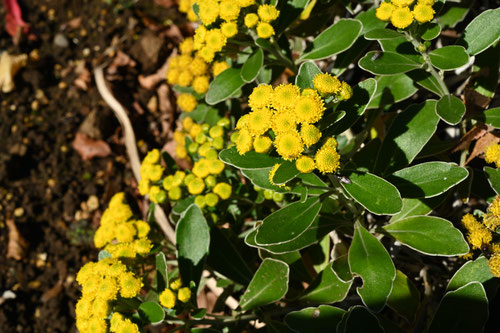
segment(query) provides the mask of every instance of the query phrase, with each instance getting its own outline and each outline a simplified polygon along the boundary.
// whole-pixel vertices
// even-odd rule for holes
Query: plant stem
[[[294,73],[297,74],[298,71],[296,66],[294,62],[290,59],[281,53],[279,46],[277,45],[275,41],[274,40],[271,44],[272,47],[270,49],[271,53],[279,60],[288,68]]]
[[[356,207],[349,199],[345,197],[343,191],[339,182],[332,174],[328,174],[328,177],[334,188],[336,188],[337,194],[338,192],[338,197],[339,201],[341,201],[344,206],[348,208],[351,213],[357,218],[360,214],[359,210]]]

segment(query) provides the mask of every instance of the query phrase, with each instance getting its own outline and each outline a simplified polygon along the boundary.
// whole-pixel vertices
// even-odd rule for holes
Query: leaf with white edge
[[[369,109],[374,108],[379,108],[386,105],[391,105],[404,100],[412,96],[418,89],[413,85],[413,80],[403,73],[398,75],[388,76],[378,76],[375,78],[377,82],[377,89],[368,107]]]
[[[245,310],[272,303],[281,299],[286,293],[288,289],[289,272],[289,268],[287,264],[281,261],[269,258],[265,258],[255,274],[240,300],[240,305],[243,310]]]
[[[201,210],[197,205],[192,204],[189,208],[184,211],[177,224],[176,231],[176,237],[178,257],[180,274],[182,278],[184,285],[188,285],[192,280],[197,286],[200,279],[206,257],[208,253],[210,242],[210,237],[209,228]]]
[[[371,212],[378,215],[393,215],[401,211],[402,207],[402,201],[401,196],[398,190],[394,185],[379,177],[370,173],[352,171],[346,175],[352,181],[349,183],[341,183],[342,187],[360,204]]]
[[[213,81],[210,84],[208,92],[206,94],[205,99],[206,103],[210,105],[214,105],[218,103],[228,99],[240,89],[245,83],[241,77],[239,68],[229,68],[224,71],[215,77]]]
[[[273,178],[273,183],[277,185],[281,185],[285,184],[289,181],[290,181],[299,175],[301,173],[297,169],[294,161],[283,161],[276,171]]]
[[[259,48],[246,60],[241,69],[241,77],[244,82],[248,83],[253,81],[258,75],[263,65],[264,56],[263,49]]]
[[[192,328],[191,331],[193,333],[220,333],[220,331],[214,329],[208,328]]]
[[[455,3],[455,4],[447,9],[444,13],[440,14],[438,18],[437,18],[439,23],[441,27],[446,28],[446,27],[453,28],[464,19],[467,15],[470,9],[470,5],[464,3],[464,4]]]
[[[314,77],[318,74],[321,74],[322,72],[313,61],[308,61],[301,64],[299,68],[298,74],[295,79],[295,83],[301,90],[308,88],[314,88],[313,81]]]
[[[397,269],[392,291],[387,301],[388,306],[411,323],[415,320],[420,303],[420,294],[418,290],[411,280],[403,273]]]
[[[455,332],[483,332],[487,320],[489,315],[488,306],[488,300],[483,285],[479,282],[471,282],[453,291],[446,293],[438,307],[428,331],[430,333]]]
[[[397,214],[391,217],[389,221],[390,223],[398,221],[403,219],[407,217],[416,216],[420,216],[429,214],[432,210],[443,202],[445,198],[445,195],[431,198],[425,199],[403,198],[403,207],[401,211]]]
[[[496,107],[498,108],[494,108],[486,110],[482,112],[478,112],[478,114],[473,117],[473,118],[482,122],[488,125],[490,125],[498,129],[500,129],[500,107]]]
[[[149,324],[156,324],[160,323],[164,320],[165,316],[165,313],[162,307],[158,304],[154,302],[144,302],[139,306],[138,311],[139,315],[143,321]]]
[[[264,168],[273,167],[277,163],[281,162],[281,159],[271,157],[267,154],[257,153],[255,151],[251,151],[241,156],[234,145],[233,147],[223,150],[219,154],[220,160],[227,164],[235,167],[241,169],[260,169]]]
[[[348,254],[344,254],[333,261],[332,266],[333,269],[336,273],[339,278],[344,282],[351,282],[354,278],[350,269],[348,261]]]
[[[165,255],[162,251],[156,255],[156,288],[161,291],[167,288],[169,283],[167,268],[167,263]]]
[[[419,30],[422,39],[425,40],[432,40],[436,38],[440,35],[441,31],[441,27],[436,23],[433,23],[429,22],[429,23],[421,25],[420,24]]]
[[[327,305],[321,305],[317,308],[311,307],[305,308],[299,311],[293,311],[287,314],[284,319],[285,323],[294,331],[300,333],[330,333],[341,320],[343,315],[345,314],[345,310],[335,307]]]
[[[376,75],[393,75],[405,73],[422,67],[423,63],[407,57],[398,53],[387,51],[383,52],[379,51],[369,51],[364,57],[359,60],[358,65],[364,70]]]
[[[475,55],[482,52],[497,41],[500,37],[500,8],[495,9],[491,9],[484,11],[473,19],[465,29],[463,38],[458,42],[466,47],[467,51],[470,55]]]
[[[310,197],[303,204],[299,201],[292,203],[276,211],[265,218],[259,228],[255,239],[257,244],[264,246],[282,244],[294,240],[306,231],[316,218],[321,208],[321,202],[318,197]]]
[[[341,280],[333,269],[331,265],[328,265],[316,278],[305,291],[305,294],[301,298],[301,300],[317,303],[333,303],[342,301],[346,297],[352,282],[345,282]]]
[[[348,260],[351,272],[361,277],[363,281],[363,286],[357,288],[357,292],[360,296],[364,304],[374,312],[378,312],[383,309],[391,292],[396,273],[395,267],[389,254],[379,240],[357,222],[354,229],[354,236],[349,249]]]
[[[380,147],[375,164],[375,170],[377,174],[388,174],[405,167],[410,164],[430,139],[436,130],[439,119],[435,112],[436,100],[428,100],[420,104],[415,104],[410,106],[395,117]]]
[[[433,75],[422,69],[417,69],[405,74],[410,77],[415,83],[431,92],[439,96],[443,96],[447,94],[443,88],[440,83]]]
[[[313,40],[311,48],[304,53],[299,59],[299,61],[308,60],[318,60],[330,57],[347,49],[354,43],[360,34],[363,26],[360,21],[353,19],[340,19],[339,21],[325,30]]]
[[[437,102],[436,107],[436,112],[441,119],[447,123],[451,125],[455,125],[459,123],[462,119],[466,111],[465,105],[460,99],[455,96],[451,95],[446,95],[441,97],[441,99]]]
[[[454,227],[452,223],[440,217],[428,216],[412,216],[392,223],[383,227],[388,233],[400,242],[413,249],[428,255],[450,256],[463,255],[469,252],[469,247],[461,231]]]
[[[447,46],[433,50],[428,55],[433,66],[434,66],[442,70],[452,70],[461,67],[465,65],[469,62],[469,56],[462,46],[451,45],[453,46]]]
[[[484,171],[491,187],[495,192],[498,195],[500,192],[500,169],[488,167],[484,167]]]
[[[348,312],[346,313],[342,319],[342,322],[338,324],[337,328],[337,332],[342,333],[366,332],[375,333],[384,333],[385,331],[382,327],[377,317],[364,307],[357,305],[350,308]]]
[[[368,40],[380,40],[387,39],[400,38],[401,34],[396,31],[392,29],[381,28],[379,29],[374,29],[370,31],[365,34],[364,38]]]
[[[456,165],[452,163],[440,162],[426,162],[394,172],[394,173],[386,179],[396,186],[404,198],[428,198],[440,195],[461,182],[467,178],[469,173],[467,169]]]

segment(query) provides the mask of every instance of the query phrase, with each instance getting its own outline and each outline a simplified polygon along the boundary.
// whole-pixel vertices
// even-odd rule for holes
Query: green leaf
[[[385,76],[378,76],[375,78],[377,82],[377,89],[368,107],[369,109],[374,108],[379,108],[386,105],[391,105],[404,100],[410,97],[418,90],[413,84],[413,80],[404,74],[397,74],[399,75]]]
[[[259,228],[255,239],[258,245],[267,245],[280,244],[294,240],[307,230],[317,216],[321,207],[321,201],[316,197],[310,197],[305,203],[297,202],[290,204],[266,217]]]
[[[277,185],[282,185],[293,179],[299,175],[301,173],[297,169],[294,161],[285,161],[281,163],[281,164],[276,171],[276,172],[273,178],[273,182]]]
[[[314,77],[318,74],[321,74],[322,72],[313,61],[308,61],[301,64],[299,68],[298,74],[295,79],[295,83],[301,90],[308,88],[314,88],[313,81]]]
[[[484,171],[486,174],[486,176],[491,187],[495,192],[496,194],[500,194],[500,169],[488,167],[484,167]]]
[[[395,186],[383,179],[373,174],[354,171],[352,171],[346,176],[350,179],[351,183],[341,183],[344,189],[360,204],[371,212],[378,215],[393,215],[401,211],[402,207],[402,200],[399,191]],[[380,195],[381,192],[385,195]]]
[[[191,331],[193,333],[220,333],[220,331],[210,328],[192,328]]]
[[[424,40],[432,40],[436,38],[440,35],[441,31],[441,27],[436,23],[435,23],[430,22],[419,26],[419,33],[421,34],[421,38]]]
[[[466,111],[465,106],[460,99],[455,96],[451,95],[446,95],[441,97],[441,99],[437,102],[436,107],[436,112],[441,119],[447,123],[451,125],[455,125],[459,123],[464,115]]]
[[[441,302],[436,312],[428,331],[430,333],[455,332],[483,332],[488,316],[488,300],[484,288],[480,282],[472,282],[453,291],[446,293]]]
[[[494,108],[486,110],[482,112],[479,111],[477,115],[475,115],[474,119],[476,119],[488,125],[490,125],[496,128],[500,128],[500,107],[496,107],[498,108]]]
[[[98,259],[99,261],[104,259],[107,258],[111,258],[112,256],[109,252],[105,250],[100,250],[102,251],[99,251],[98,255]]]
[[[467,64],[469,60],[469,57],[465,50],[462,46],[444,46],[446,47],[439,48],[432,51],[428,54],[432,65],[442,70],[450,70],[458,68],[463,66]]]
[[[495,9],[491,9],[484,11],[473,19],[465,29],[463,38],[459,42],[466,47],[467,51],[470,55],[475,55],[481,53],[498,40],[500,36],[500,8]]]
[[[340,19],[339,21],[325,30],[313,40],[312,47],[300,57],[298,61],[309,60],[317,60],[327,58],[339,53],[349,48],[353,44],[360,34],[363,26],[360,21],[353,19]]]
[[[229,68],[214,78],[214,79],[210,84],[208,92],[206,94],[205,100],[208,105],[214,105],[218,103],[228,99],[242,87],[245,83],[241,77],[239,68]]]
[[[180,274],[184,285],[189,285],[190,281],[194,281],[196,285],[198,285],[209,248],[210,242],[210,235],[207,223],[200,209],[197,205],[192,204],[189,208],[184,211],[179,220],[176,229],[176,235],[178,258]]]
[[[346,297],[352,282],[345,282],[341,280],[333,269],[331,265],[328,265],[316,278],[305,291],[305,294],[301,298],[301,300],[317,303],[333,303],[342,301]]]
[[[454,227],[452,223],[442,218],[431,216],[413,216],[395,222],[385,226],[384,229],[396,239],[405,245],[415,250],[429,255],[450,256],[462,255],[469,252],[469,247],[462,234],[458,229]]]
[[[272,167],[277,163],[280,163],[281,159],[271,157],[267,154],[257,153],[255,151],[251,151],[241,156],[234,145],[233,147],[223,150],[219,154],[219,159],[225,163],[233,166],[240,169],[261,169],[265,168]]]
[[[471,75],[474,79],[473,89],[480,94],[489,98],[493,98],[499,81],[500,53],[500,44],[497,43],[496,47],[491,47],[480,54],[475,56],[474,67],[473,65]]]
[[[391,29],[382,28],[380,29],[374,29],[366,33],[364,37],[368,40],[380,40],[387,39],[400,38],[401,34],[396,31]]]
[[[465,18],[469,11],[470,5],[466,4],[462,4],[454,3],[452,6],[448,7],[447,11],[443,13],[437,18],[438,22],[442,28],[447,28],[445,27],[453,28],[460,22]]]
[[[430,213],[433,209],[443,202],[445,196],[438,196],[433,198],[425,199],[421,199],[403,198],[403,207],[401,211],[397,214],[391,217],[389,221],[391,223],[401,220],[407,217],[416,216],[426,215]]]
[[[390,182],[396,186],[401,193],[402,197],[409,198],[428,198],[433,197],[445,192],[449,189],[466,179],[469,173],[466,168],[458,166],[452,163],[440,162],[429,162],[423,163],[397,171],[387,178]]]
[[[316,308],[311,307],[305,308],[299,311],[293,311],[287,314],[284,319],[285,323],[293,330],[300,333],[308,333],[312,332],[317,333],[329,333],[335,331],[335,327],[341,320],[345,312],[345,310],[335,307],[327,305],[321,305]]]
[[[405,274],[398,270],[397,269],[392,291],[387,301],[388,306],[411,323],[415,320],[420,303],[420,294],[418,290],[409,278]]]
[[[281,299],[286,293],[288,289],[289,271],[288,265],[281,261],[269,258],[265,258],[255,274],[240,300],[240,305],[243,310],[245,310],[272,303]]]
[[[377,312],[383,309],[390,294],[396,274],[396,270],[390,256],[387,251],[377,238],[369,232],[358,223],[355,223],[354,236],[349,250],[348,259],[349,265],[352,273],[360,276],[363,280],[363,286],[357,288],[357,292],[360,296],[364,304],[373,311]]]
[[[438,80],[431,74],[422,69],[419,69],[406,73],[413,81],[422,87],[435,94],[439,96],[444,96],[446,93],[441,86]]]
[[[143,321],[149,324],[156,324],[160,323],[164,320],[165,316],[165,313],[162,307],[158,304],[154,302],[144,302],[138,307],[138,312],[140,316]]]
[[[156,286],[157,290],[161,292],[162,291],[168,287],[169,282],[167,268],[167,263],[165,255],[162,251],[156,255]]]
[[[278,35],[291,25],[300,15],[306,6],[310,2],[307,0],[292,0],[290,1],[280,1],[278,4],[278,9],[280,10],[280,14],[277,20],[273,25],[275,27],[276,35]]]
[[[369,51],[364,57],[359,60],[358,65],[364,70],[376,75],[394,75],[408,72],[415,69],[421,68],[424,65],[420,62],[397,53],[388,51],[383,52],[379,51]]]
[[[240,75],[244,82],[248,83],[254,81],[258,75],[263,65],[264,58],[264,54],[262,48],[258,48],[245,62],[242,67]]]
[[[173,214],[180,215],[192,204],[194,203],[194,197],[192,196],[187,197],[187,198],[177,201],[173,207],[172,212]]]
[[[372,314],[369,310],[361,306],[357,305],[350,308],[349,310],[344,316],[341,323],[337,327],[337,332],[342,333],[366,332],[375,333],[384,333],[385,331],[381,326],[379,321],[377,317]]]
[[[420,104],[415,104],[410,106],[405,110],[397,115],[394,119],[379,150],[375,164],[375,169],[377,173],[384,174],[390,173],[406,166],[415,158],[432,136],[436,130],[439,119],[435,112],[436,100],[428,100]]]
[[[348,256],[349,255],[345,254],[333,260],[332,267],[337,275],[342,281],[346,282],[350,282],[353,280],[353,276],[349,266],[348,260]]]
[[[446,291],[452,291],[462,287],[471,282],[478,282],[482,283],[490,300],[494,298],[500,284],[500,281],[491,273],[487,257],[481,256],[474,260],[467,261],[454,275],[449,282]]]
[[[371,78],[361,82],[353,88],[353,96],[350,100],[343,101],[338,105],[337,110],[342,110],[346,112],[346,115],[339,121],[327,128],[325,135],[337,135],[343,132],[349,128],[362,116],[373,97],[377,88],[377,82]]]

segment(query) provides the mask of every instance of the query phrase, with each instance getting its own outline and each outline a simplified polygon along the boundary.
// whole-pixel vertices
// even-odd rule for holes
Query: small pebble
[[[22,217],[24,214],[24,209],[23,207],[19,207],[14,210],[14,216],[17,217]]]
[[[62,48],[66,48],[69,46],[69,42],[67,38],[61,33],[57,33],[54,38],[54,45],[55,45]]]

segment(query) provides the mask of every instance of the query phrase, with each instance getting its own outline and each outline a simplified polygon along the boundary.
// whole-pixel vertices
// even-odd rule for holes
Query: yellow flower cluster
[[[149,253],[152,247],[152,243],[147,237],[150,230],[150,226],[147,222],[140,220],[135,220],[131,209],[125,199],[125,194],[121,192],[114,195],[110,202],[108,207],[104,212],[101,218],[100,225],[94,236],[94,243],[97,248],[103,248],[115,258],[135,258],[137,254],[141,255],[145,255]]]
[[[229,67],[229,64],[224,61],[215,62],[211,64],[213,56],[209,59],[203,57],[201,51],[194,53],[194,38],[188,37],[179,45],[180,55],[175,56],[170,60],[166,76],[167,82],[172,85],[178,85],[181,87],[192,87],[193,91],[200,95],[204,94],[208,91],[210,82],[212,78],[218,75]],[[198,103],[194,95],[190,93],[181,93],[177,98],[177,104],[182,111],[189,112],[193,111],[196,107]]]
[[[418,0],[415,4],[415,0],[392,0],[389,2],[382,2],[376,11],[376,17],[383,21],[390,21],[395,28],[403,29],[412,24],[415,19],[419,23],[425,23],[431,21],[434,17],[435,12],[432,7],[436,0]]]
[[[194,3],[195,5],[196,0],[179,0],[178,5],[178,7],[179,11],[186,14],[189,21],[194,22],[198,21],[198,17],[194,11],[193,8]]]
[[[308,173],[317,169],[323,173],[333,173],[339,168],[339,156],[336,149],[338,144],[334,138],[327,138],[320,147],[312,148],[320,141],[322,134],[315,124],[322,119],[325,109],[323,98],[332,97],[337,101],[344,99],[349,99],[352,95],[352,89],[347,83],[341,82],[335,77],[328,74],[319,74],[314,77],[313,82],[315,89],[308,88],[301,91],[299,87],[291,84],[283,84],[274,88],[269,85],[258,85],[249,97],[248,103],[252,111],[240,118],[236,126],[237,133],[236,148],[241,155],[253,150],[259,153],[265,153],[269,151],[273,144],[278,154],[285,160],[294,161],[298,170],[303,173]],[[280,166],[276,166],[271,172],[270,177],[271,182],[275,171]]]
[[[500,144],[492,144],[487,147],[487,148],[485,152],[485,161],[488,163],[494,163],[498,169],[500,166]]]
[[[157,149],[152,149],[147,155],[144,159],[141,164],[140,173],[141,178],[139,182],[138,187],[140,194],[143,195],[149,194],[151,201],[155,203],[163,203],[167,198],[166,193],[161,188],[161,180],[163,176],[165,169],[161,166],[160,161],[160,151]]]
[[[177,279],[170,283],[169,287],[160,293],[159,297],[159,301],[161,305],[168,309],[174,308],[176,304],[176,299],[183,303],[187,303],[191,298],[191,290],[187,287],[182,287],[182,283],[180,279]]]
[[[98,262],[90,262],[84,265],[78,273],[76,279],[78,283],[82,288],[82,296],[76,305],[76,325],[80,333],[103,333],[108,332],[108,318],[113,310],[113,302],[120,296],[126,298],[131,298],[138,295],[143,285],[140,279],[135,276],[134,273],[127,271],[127,267],[117,258],[106,258]],[[131,320],[116,312],[115,312],[111,318],[109,327],[111,332],[139,332],[139,328]]]
[[[482,215],[482,223],[472,215],[468,214],[464,215],[462,219],[462,224],[467,232],[467,239],[473,250],[479,250],[483,251],[486,249],[488,253],[490,270],[495,277],[500,277],[500,244],[497,244],[494,240],[494,236],[495,232],[500,225],[500,196],[497,196],[490,205],[487,213]]]

